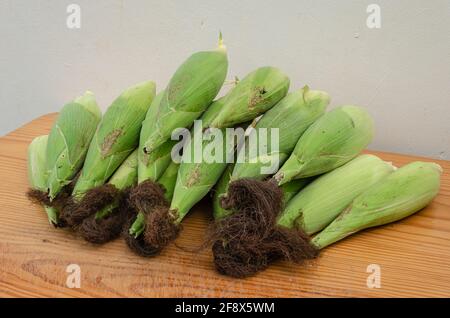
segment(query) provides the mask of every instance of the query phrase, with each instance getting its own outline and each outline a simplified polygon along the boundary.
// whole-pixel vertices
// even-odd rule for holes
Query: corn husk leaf
[[[222,156],[217,162],[207,162],[203,160],[200,162],[194,162],[194,151],[192,151],[192,157],[188,158],[184,152],[179,169],[171,205],[171,210],[176,211],[178,216],[177,222],[180,222],[193,206],[197,203],[209,192],[219,179],[228,165],[228,161],[227,157],[234,152],[235,146],[242,142],[243,134],[241,139],[236,139],[231,135],[226,133],[226,128],[220,130],[217,134],[212,133],[212,130],[208,130],[203,133],[204,138],[202,144],[204,149],[222,141],[216,140],[217,136],[223,135]],[[191,141],[186,147],[193,147]]]
[[[149,130],[145,140],[141,139],[141,149],[149,154],[169,139],[175,128],[187,128],[191,126],[194,120],[200,117],[216,96],[220,90],[224,82],[227,73],[228,63],[226,51],[222,45],[217,50],[193,53],[177,70],[171,79],[162,96],[157,111],[151,113],[147,119]]]
[[[279,217],[278,224],[287,227],[298,227],[304,230],[308,234],[316,233],[324,228],[335,219],[343,209],[357,196],[374,184],[391,173],[395,169],[390,163],[386,162],[375,156],[367,154],[357,157],[343,166],[332,171],[318,178],[292,198],[287,205],[285,209]]]
[[[165,189],[165,193],[164,194],[167,201],[169,202],[172,200],[175,186],[178,173],[179,165],[179,163],[176,163],[172,161],[158,180],[158,183]]]
[[[90,145],[86,159],[82,170],[73,192],[74,199],[79,200],[89,190],[93,188],[104,184],[115,171],[137,146],[142,123],[155,95],[155,84],[150,81],[136,85],[129,88],[118,97],[107,110]]]
[[[312,124],[300,138],[291,155],[278,172],[275,177],[280,185],[295,179],[303,178],[318,175],[332,170],[346,163],[359,154],[370,142],[373,136],[373,122],[370,116],[363,108],[355,106],[342,106],[331,111],[320,118],[313,125]]]
[[[247,75],[244,79],[240,80],[237,84],[226,96],[218,116],[210,116],[209,112],[215,112],[215,109],[208,110],[203,117],[208,118],[213,118],[209,126],[217,128],[233,127],[234,125],[250,121],[269,110],[287,94],[290,83],[289,78],[282,72],[276,68],[272,67],[261,67]]]
[[[77,98],[63,107],[56,120],[49,134],[46,152],[46,164],[48,172],[47,186],[49,198],[53,201],[63,187],[70,183],[81,168],[85,159],[91,140],[95,133],[98,124],[101,118],[101,112],[95,100],[93,93],[87,92],[82,96]]]
[[[294,180],[280,186],[281,189],[283,194],[283,201],[285,205],[287,205],[291,199],[310,183],[311,183],[314,178],[306,178],[304,179],[300,179]]]
[[[352,234],[367,228],[378,226],[397,221],[409,216],[427,206],[439,192],[440,180],[442,169],[438,164],[423,162],[413,162],[400,168],[365,191],[353,200],[341,214],[329,225],[313,239],[313,243],[319,248],[323,248]]]
[[[246,141],[246,146],[241,149],[240,154],[244,158],[243,162],[237,162],[233,171],[232,180],[236,180],[242,178],[253,178],[261,180],[268,176],[263,167],[269,168],[270,164],[276,164],[275,171],[284,163],[291,153],[301,136],[310,125],[323,115],[330,101],[330,97],[326,92],[311,90],[307,87],[301,89],[289,94],[266,113],[262,117],[257,123],[254,130],[252,130],[251,135]],[[250,147],[249,142],[252,139],[256,140],[256,146]],[[272,136],[272,128],[278,128],[277,135]],[[266,147],[262,147],[265,140]],[[277,147],[272,147],[276,143]]]
[[[31,188],[45,192],[47,191],[47,179],[46,156],[46,151],[48,139],[48,135],[43,135],[33,139],[28,148],[28,177]],[[46,212],[50,223],[56,225],[58,222],[58,212],[55,208],[44,206]]]
[[[148,154],[143,150],[145,147],[145,142],[149,137],[153,130],[152,121],[157,112],[162,98],[164,94],[164,90],[156,95],[146,115],[146,117],[142,124],[142,127],[140,135],[140,143],[138,154],[138,183],[142,182],[146,180],[151,180],[156,182],[164,172],[171,162],[171,152],[172,148],[176,143],[175,141],[169,140]]]

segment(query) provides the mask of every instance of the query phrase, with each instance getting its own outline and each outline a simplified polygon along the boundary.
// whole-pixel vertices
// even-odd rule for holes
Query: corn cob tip
[[[220,50],[226,51],[226,45],[224,44],[223,35],[221,31],[219,31],[219,35],[218,48]]]

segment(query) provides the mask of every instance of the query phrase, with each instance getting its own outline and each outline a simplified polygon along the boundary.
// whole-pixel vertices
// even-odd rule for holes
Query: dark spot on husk
[[[355,126],[356,126],[354,121],[352,117],[348,118],[350,119],[352,127],[355,128]]]
[[[192,78],[191,74],[186,73],[177,80],[179,81],[170,84],[169,90],[167,91],[167,95],[169,102],[173,102],[177,100],[180,96],[178,96],[183,90],[186,84],[190,82]],[[185,102],[182,100],[178,101],[182,103],[182,104],[177,106],[181,109],[185,106]]]
[[[148,154],[147,149],[145,146],[142,151],[143,151],[143,155],[141,156],[141,160],[144,165],[147,166],[148,166],[149,160],[149,152]]]
[[[123,131],[122,129],[116,129],[112,131],[104,138],[102,145],[101,143],[101,156],[106,157],[109,153],[113,147],[119,137],[122,135]]]
[[[275,221],[283,206],[283,196],[282,192],[274,180],[264,181],[249,179],[241,179],[230,183],[228,194],[222,198],[221,204],[223,208],[234,211],[232,215],[216,222],[208,236],[208,241],[212,243],[212,248],[215,266],[218,272],[225,275],[241,278],[250,276],[266,268],[273,262],[280,259],[300,263],[305,260],[315,258],[318,254],[318,250],[311,244],[308,236],[302,231],[298,229],[290,229],[278,226]]]
[[[186,184],[187,187],[191,187],[196,184],[199,180],[201,175],[200,176],[199,166],[196,166],[196,167],[189,176],[189,178]]]
[[[253,92],[250,98],[248,106],[251,109],[255,108],[260,102],[264,100],[264,96],[267,92],[265,88],[263,87],[255,87]]]

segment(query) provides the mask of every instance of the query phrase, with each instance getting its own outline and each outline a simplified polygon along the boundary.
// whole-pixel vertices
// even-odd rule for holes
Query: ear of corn
[[[293,179],[303,178],[320,174],[330,171],[344,164],[359,154],[370,142],[373,136],[373,122],[370,116],[363,108],[355,106],[342,106],[331,111],[320,118],[312,125],[309,127],[299,140],[291,155],[276,175],[275,178],[278,182],[281,185]]]
[[[406,217],[420,210],[430,203],[439,192],[440,180],[442,169],[438,164],[422,162],[413,162],[400,168],[368,189],[353,200],[343,212],[329,225],[313,239],[313,243],[319,248],[323,248],[358,231],[371,227],[378,226],[397,221]]]
[[[77,98],[63,107],[50,132],[46,152],[47,167],[48,173],[47,186],[49,198],[53,200],[65,185],[69,184],[81,168],[87,152],[89,145],[99,123],[101,118],[101,112],[95,100],[93,93],[87,92],[82,96]]]
[[[158,183],[165,189],[165,193],[164,194],[167,201],[169,202],[172,200],[178,172],[179,166],[179,164],[172,161],[158,180]]]
[[[207,111],[205,115],[206,118],[213,117],[209,127],[221,128],[231,127],[239,123],[243,123],[252,120],[270,109],[286,95],[289,89],[290,81],[288,77],[282,72],[276,68],[272,67],[261,67],[249,74],[237,83],[235,88],[227,95],[221,110],[217,116],[210,116]]]
[[[128,156],[114,173],[109,180],[108,183],[113,185],[119,190],[123,190],[136,184],[137,182],[137,167],[138,163],[137,152],[137,148]],[[103,218],[110,214],[118,205],[118,201],[105,207],[96,213],[95,217],[98,219]]]
[[[289,79],[279,71],[273,68],[260,68],[239,82],[224,98],[219,100],[221,104],[220,108],[213,105],[210,112],[215,111],[219,113],[215,116],[207,112],[201,118],[212,119],[209,127],[222,126],[221,131],[224,138],[222,154],[223,154],[222,162],[209,163],[204,161],[197,163],[190,156],[194,156],[193,151],[183,153],[182,161],[179,168],[177,180],[170,209],[177,212],[178,217],[177,222],[181,221],[191,208],[205,196],[217,182],[228,164],[226,158],[232,155],[226,151],[228,145],[239,144],[240,140],[236,142],[235,138],[226,133],[225,125],[235,126],[251,120],[272,107],[284,97],[289,87]],[[213,146],[217,141],[212,135],[216,136],[213,129],[208,129],[203,134],[203,149]],[[224,122],[216,122],[216,118],[223,118],[222,113],[224,112],[231,115],[230,110],[233,110],[233,116]],[[264,87],[263,97],[254,100],[255,91]],[[193,139],[186,145],[187,149],[193,149]],[[251,107],[248,106],[251,99],[252,101]]]
[[[311,90],[306,86],[301,89],[289,94],[285,97],[275,106],[262,116],[256,125],[252,133],[257,141],[258,151],[250,152],[249,145],[249,139],[247,139],[246,144],[241,150],[244,154],[245,158],[243,162],[237,162],[233,171],[232,180],[236,180],[242,178],[251,178],[262,179],[266,177],[262,168],[273,162],[278,162],[279,166],[287,159],[297,143],[300,137],[310,125],[323,115],[330,101],[329,95],[326,92]],[[267,146],[265,153],[260,154],[259,150],[263,148],[259,137],[259,130],[267,130]],[[278,128],[277,148],[272,149],[272,132],[271,128]]]
[[[292,198],[287,205],[285,209],[279,217],[278,224],[287,227],[292,227],[296,226],[301,228],[308,234],[316,233],[325,227],[357,196],[374,184],[391,173],[394,169],[392,165],[373,155],[361,155],[343,166],[332,171],[318,178]]]
[[[43,135],[35,138],[30,144],[28,148],[28,175],[30,186],[35,189],[45,192],[47,191],[47,179],[46,156],[46,152],[48,137],[48,135]],[[58,213],[56,209],[52,207],[44,206],[46,212],[50,223],[53,224],[57,224],[58,220]]]
[[[28,147],[28,175],[30,186],[34,189],[46,191],[47,183],[46,158],[46,150],[48,138],[48,134],[34,138]]]
[[[74,200],[79,200],[89,190],[97,186],[104,184],[120,165],[130,154],[137,146],[142,122],[155,95],[155,85],[152,81],[147,81],[131,87],[121,94],[112,104],[108,109],[105,114],[90,145],[82,171],[73,191]]]
[[[174,129],[190,127],[194,120],[198,118],[206,109],[211,103],[220,90],[227,74],[228,64],[226,50],[220,42],[219,49],[211,51],[198,52],[189,57],[177,70],[171,79],[162,96],[157,111],[151,114],[147,119],[149,127],[149,132],[144,141],[141,138],[141,149],[147,153],[150,153],[169,139]]]

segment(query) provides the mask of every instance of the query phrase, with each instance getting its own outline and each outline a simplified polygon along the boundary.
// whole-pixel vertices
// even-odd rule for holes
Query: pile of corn
[[[326,112],[331,99],[327,93],[306,87],[289,93],[290,80],[284,73],[273,67],[260,67],[235,83],[223,97],[216,97],[224,85],[228,68],[227,52],[221,38],[217,49],[193,54],[175,72],[166,88],[157,95],[155,82],[147,81],[128,88],[112,103],[103,116],[92,93],[88,92],[65,105],[60,112],[49,134],[35,138],[28,148],[29,198],[43,205],[50,223],[56,227],[70,227],[91,243],[104,243],[123,234],[132,250],[144,256],[152,256],[158,253],[179,234],[181,222],[195,204],[208,194],[212,194],[214,218],[218,222],[239,213],[223,202],[230,198],[233,184],[241,180],[266,181],[282,193],[282,204],[274,225],[278,228],[301,230],[311,238],[310,245],[321,249],[361,230],[400,220],[420,210],[432,201],[439,191],[441,167],[435,163],[413,162],[398,168],[374,155],[360,154],[373,138],[373,121],[365,109],[347,104]],[[215,162],[200,162],[183,160],[196,155],[189,151],[183,153],[181,163],[174,162],[171,155],[176,142],[171,139],[171,133],[180,128],[192,129],[195,119],[203,120],[204,148],[216,142],[208,128],[217,128],[223,131],[231,127],[251,128],[242,143],[248,145],[248,136],[262,128],[279,128],[279,143],[276,149],[268,148],[265,154],[234,148],[233,153],[224,153],[222,157],[242,155],[245,161],[234,164]],[[269,194],[258,197],[257,202],[246,199],[253,194],[248,192],[241,202],[247,211],[271,205]],[[262,174],[261,169],[269,159],[276,156],[279,163],[278,171],[270,175]],[[225,270],[221,273],[242,277],[247,275],[234,275]],[[244,263],[252,261],[244,258],[237,261]]]

